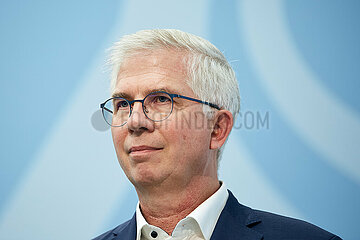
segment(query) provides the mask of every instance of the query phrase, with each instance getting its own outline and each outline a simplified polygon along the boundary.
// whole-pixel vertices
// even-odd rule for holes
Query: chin
[[[141,169],[136,169],[131,175],[131,179],[129,179],[133,184],[135,186],[143,186],[152,185],[156,184],[160,179],[158,175],[157,177],[154,171],[153,173],[153,169],[147,168],[139,168]]]

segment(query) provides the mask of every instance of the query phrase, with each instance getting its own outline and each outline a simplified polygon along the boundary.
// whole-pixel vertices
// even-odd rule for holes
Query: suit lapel
[[[253,210],[238,203],[236,199],[229,190],[229,197],[216,225],[213,233],[210,240],[238,240],[258,240],[262,239],[263,235],[252,229],[251,230],[251,226],[255,225],[261,222],[260,218],[256,214]]]
[[[113,237],[111,240],[135,240],[136,238],[136,218],[135,213],[132,218],[127,222],[121,225],[112,231]]]

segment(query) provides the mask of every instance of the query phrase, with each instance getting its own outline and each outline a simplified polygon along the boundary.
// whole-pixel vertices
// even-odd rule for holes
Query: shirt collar
[[[137,235],[136,240],[140,240],[141,232],[142,227],[146,225],[147,224],[148,224],[142,214],[140,210],[140,208],[139,201],[136,208],[136,219],[137,231]]]
[[[219,217],[225,205],[228,198],[229,194],[225,185],[222,181],[220,188],[212,195],[201,204],[192,212],[185,218],[194,218],[199,225],[205,240],[209,240],[212,234]],[[136,209],[137,236],[136,240],[140,240],[141,230],[144,225],[148,224],[142,214],[140,210],[140,206],[138,202]]]

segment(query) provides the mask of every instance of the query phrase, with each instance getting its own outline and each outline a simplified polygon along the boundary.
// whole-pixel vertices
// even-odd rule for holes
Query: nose
[[[141,101],[137,101],[133,103],[131,116],[129,118],[127,122],[127,127],[129,131],[129,132],[138,134],[147,131],[151,132],[154,131],[154,122],[147,118],[143,110],[143,106]]]

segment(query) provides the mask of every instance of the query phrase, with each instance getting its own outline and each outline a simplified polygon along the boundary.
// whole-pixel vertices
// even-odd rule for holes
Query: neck
[[[187,216],[203,202],[219,189],[220,185],[218,179],[204,176],[203,176],[193,180],[184,187],[180,189],[174,186],[172,189],[155,188],[147,189],[136,189],[139,197],[140,205],[142,214],[149,224],[159,227],[165,231],[170,235],[179,221]]]

